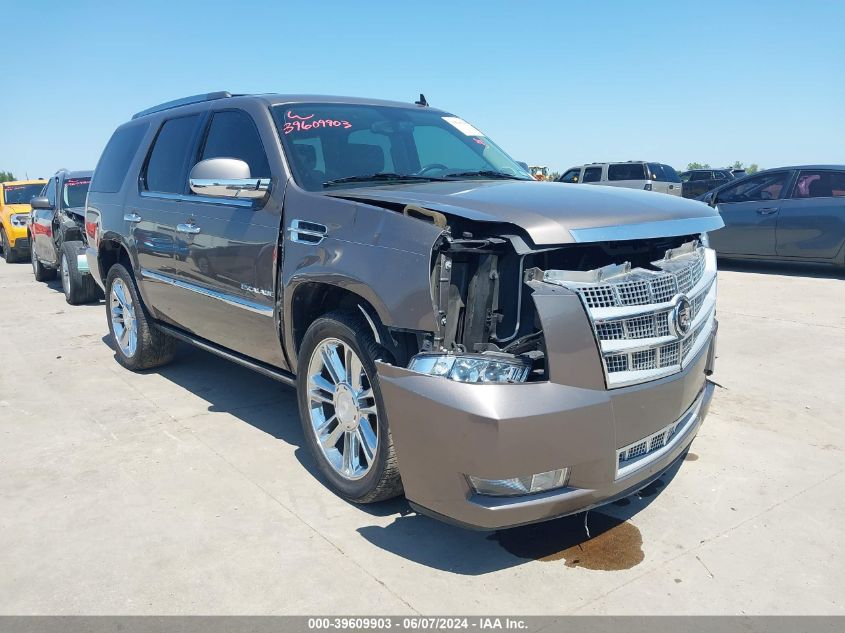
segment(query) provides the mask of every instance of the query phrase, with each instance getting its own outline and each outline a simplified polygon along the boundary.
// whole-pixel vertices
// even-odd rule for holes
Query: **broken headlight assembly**
[[[487,354],[453,354],[423,353],[412,357],[409,367],[412,371],[448,378],[457,382],[474,383],[512,383],[525,382],[531,370],[530,363],[521,358],[510,356]]]

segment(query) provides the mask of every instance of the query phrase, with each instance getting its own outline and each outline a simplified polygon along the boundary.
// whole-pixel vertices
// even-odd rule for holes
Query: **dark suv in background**
[[[710,405],[715,332],[716,258],[700,236],[723,225],[717,213],[701,203],[622,188],[564,186],[536,181],[491,140],[464,119],[426,105],[335,97],[214,93],[163,104],[140,113],[113,134],[93,175],[86,210],[90,269],[105,289],[107,322],[117,360],[132,371],[160,366],[173,358],[175,340],[183,340],[296,387],[305,442],[330,488],[353,502],[374,502],[404,492],[416,509],[469,526],[495,528],[539,521],[583,510],[639,490],[683,458]]]
[[[735,175],[733,171],[739,171],[741,170],[723,169],[693,169],[679,174],[682,184],[682,196],[686,198],[695,198],[740,176]]]
[[[29,225],[30,252],[33,271],[36,281],[45,281],[55,278],[56,272],[60,273],[63,289],[67,302],[73,305],[99,300],[103,294],[90,275],[87,259],[85,255],[86,242],[84,228],[85,201],[93,172],[60,170],[49,179],[40,195],[31,201],[32,210]]]

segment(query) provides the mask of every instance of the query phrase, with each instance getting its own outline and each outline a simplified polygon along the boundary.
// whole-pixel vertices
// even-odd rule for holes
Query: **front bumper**
[[[601,505],[642,488],[671,466],[689,447],[708,410],[714,387],[705,377],[712,372],[716,326],[708,343],[682,372],[656,381],[612,390],[577,387],[548,382],[491,385],[459,383],[378,362],[379,377],[407,498],[419,510],[468,527],[494,529],[553,519]],[[494,497],[475,494],[466,475],[495,479],[525,476],[566,467],[571,469],[567,487],[543,493],[513,497]],[[663,449],[654,452],[635,469],[621,469],[617,450],[654,435],[675,421],[679,430]]]
[[[29,252],[30,245],[30,241],[29,241],[26,227],[21,227],[11,226],[11,230],[7,232],[7,237],[10,247],[18,251],[24,251]]]

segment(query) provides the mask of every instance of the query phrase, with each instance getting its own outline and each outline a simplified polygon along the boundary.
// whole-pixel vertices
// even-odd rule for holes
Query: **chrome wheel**
[[[132,296],[122,279],[118,278],[113,281],[110,292],[109,301],[110,316],[114,338],[122,353],[128,357],[133,357],[137,349],[137,322],[135,316],[135,307],[133,303]]]
[[[360,479],[370,471],[376,459],[379,444],[378,413],[372,385],[360,359],[348,344],[338,339],[330,338],[320,342],[312,353],[308,368],[308,404],[311,426],[323,455],[336,472],[349,481]]]
[[[70,297],[71,286],[70,273],[68,267],[68,261],[66,255],[62,254],[61,262],[60,266],[62,285],[66,297]],[[35,264],[33,260],[33,267],[35,267]]]

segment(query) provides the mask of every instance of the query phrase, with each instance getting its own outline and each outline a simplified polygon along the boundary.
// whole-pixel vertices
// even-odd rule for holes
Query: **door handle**
[[[779,209],[776,207],[770,207],[768,208],[761,208],[757,210],[757,213],[761,215],[770,215],[776,213]]]
[[[194,223],[183,224],[178,224],[176,227],[177,232],[188,234],[199,234],[201,231],[200,227],[193,224]]]
[[[128,222],[135,223],[136,223],[140,222],[142,218],[137,213],[133,212],[124,215],[124,220]]]

